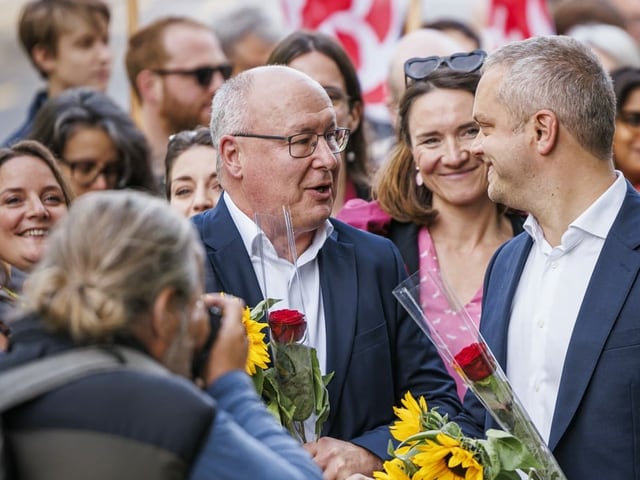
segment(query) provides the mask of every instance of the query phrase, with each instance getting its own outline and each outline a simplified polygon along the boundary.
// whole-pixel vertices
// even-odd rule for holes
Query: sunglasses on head
[[[446,57],[433,56],[421,58],[417,56],[406,61],[404,65],[405,81],[405,85],[408,86],[414,82],[424,80],[441,66],[445,65],[454,71],[468,73],[478,70],[482,65],[487,56],[485,51],[478,49],[471,52],[464,52],[456,53]]]
[[[182,69],[159,69],[153,70],[155,74],[164,75],[181,75],[194,76],[198,84],[203,87],[208,87],[211,83],[213,77],[216,72],[220,73],[224,80],[228,80],[231,76],[232,72],[232,65],[228,64],[221,64],[216,66],[205,66],[190,70]]]

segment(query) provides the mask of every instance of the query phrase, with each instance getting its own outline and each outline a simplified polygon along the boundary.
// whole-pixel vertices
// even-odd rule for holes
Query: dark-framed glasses
[[[424,80],[441,66],[445,65],[452,70],[465,73],[470,73],[479,69],[488,55],[484,50],[478,49],[473,51],[456,53],[446,57],[435,56],[425,57],[424,58],[418,57],[411,58],[405,62],[404,66],[405,80],[405,85],[408,86],[414,82]]]
[[[104,164],[92,161],[85,161],[71,162],[59,157],[59,161],[68,167],[71,172],[71,178],[84,188],[91,186],[100,175],[103,175],[108,186],[112,188],[116,186],[122,177],[123,171],[120,161]]]
[[[198,84],[202,87],[207,87],[210,85],[215,73],[219,73],[223,78],[224,80],[228,80],[231,76],[232,72],[232,64],[221,64],[214,66],[205,66],[194,69],[157,69],[153,70],[154,73],[165,76],[168,75],[173,75],[194,76]]]
[[[618,114],[618,119],[625,124],[631,127],[635,128],[640,127],[640,112],[632,111],[623,111]]]
[[[347,145],[350,134],[350,130],[346,128],[336,128],[335,130],[320,134],[310,132],[297,134],[289,136],[284,136],[266,135],[250,133],[236,133],[231,136],[284,141],[288,142],[290,156],[294,158],[304,158],[313,154],[317,147],[320,137],[324,137],[331,152],[335,154],[344,151]]]

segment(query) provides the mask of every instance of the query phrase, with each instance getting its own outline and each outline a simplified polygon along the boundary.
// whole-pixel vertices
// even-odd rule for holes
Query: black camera
[[[222,314],[222,310],[216,306],[207,307],[208,317],[209,315],[210,333],[201,350],[195,353],[192,364],[192,374],[193,378],[202,378],[210,350],[215,342],[221,325]]]

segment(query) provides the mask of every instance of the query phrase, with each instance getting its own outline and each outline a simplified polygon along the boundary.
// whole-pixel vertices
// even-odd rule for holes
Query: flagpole
[[[138,27],[139,21],[139,9],[137,0],[127,0],[127,39],[131,37]],[[131,84],[129,88],[130,110],[130,115],[136,125],[141,126],[141,118],[140,105],[138,99],[135,94],[134,88]]]
[[[422,22],[422,0],[409,0],[409,5],[405,23],[405,33],[421,28]]]

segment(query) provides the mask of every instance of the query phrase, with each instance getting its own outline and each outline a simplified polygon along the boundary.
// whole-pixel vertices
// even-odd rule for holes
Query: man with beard
[[[158,177],[164,174],[164,160],[169,135],[209,123],[211,100],[216,91],[231,74],[231,67],[214,33],[207,25],[186,17],[171,16],[160,18],[135,32],[130,38],[126,55],[126,66],[129,80],[141,107],[141,126],[152,148],[152,168]]]

